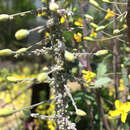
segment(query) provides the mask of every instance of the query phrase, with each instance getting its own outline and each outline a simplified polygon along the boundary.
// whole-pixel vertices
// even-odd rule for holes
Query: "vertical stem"
[[[130,0],[128,0],[127,8],[128,14],[127,15],[127,19],[128,31],[128,40],[130,46],[130,36],[129,38],[130,34]]]
[[[84,7],[83,9],[84,3],[83,1],[80,1],[80,5],[82,18],[83,27],[82,32],[83,30],[83,37],[87,36],[87,32],[86,29],[87,31],[86,23],[84,17],[85,12],[84,14]],[[91,70],[90,61],[89,55],[86,56],[87,64],[87,69],[90,70]],[[87,46],[87,41],[85,40],[83,40],[84,44],[84,46],[87,52],[89,53],[89,50]]]
[[[98,89],[94,92],[96,93],[96,97],[97,103],[99,107],[98,108],[100,112],[100,116],[103,122],[104,126],[106,129],[106,130],[110,130],[108,123],[104,115],[104,112],[103,107],[101,103],[99,91],[99,89]],[[87,31],[86,23],[84,19],[84,13],[85,15],[84,11],[84,7],[83,9],[84,3],[85,2],[80,1],[81,14],[83,19],[82,21],[83,25],[83,37],[87,36],[87,32],[86,29]],[[91,71],[90,60],[90,59],[89,55],[86,56],[87,64],[87,69]],[[87,46],[87,41],[84,40],[83,43],[84,41],[84,45],[87,52],[89,53],[89,50]]]
[[[119,67],[120,58],[119,55],[119,44],[117,40],[118,39],[113,39],[114,44],[113,49],[113,55],[114,53],[113,60],[113,69],[114,73],[115,87],[115,91],[116,99],[119,99],[118,87],[119,85],[119,77],[117,73],[118,73]],[[116,15],[113,19],[114,21],[113,26],[113,30],[117,28],[117,26]],[[113,10],[117,11],[116,10],[115,7],[113,5]],[[114,1],[117,2],[117,0]]]
[[[118,90],[119,84],[119,78],[118,74],[119,66],[120,59],[119,52],[119,44],[116,38],[115,40],[114,38],[113,43],[114,41],[113,52],[114,56],[113,57],[113,67],[114,75],[115,87],[115,91],[116,99],[119,99],[119,94]],[[116,16],[112,19],[114,20],[113,25],[113,30],[117,28],[117,25]],[[120,130],[120,118],[117,122],[116,130]],[[113,4],[113,9],[115,12],[116,14],[116,10],[114,5]],[[113,1],[116,3],[119,1],[115,0]]]
[[[99,113],[101,117],[103,124],[106,130],[110,130],[110,128],[108,124],[108,122],[105,117],[104,114],[103,106],[102,105],[100,95],[99,89],[97,89],[96,92],[96,98],[98,105]]]

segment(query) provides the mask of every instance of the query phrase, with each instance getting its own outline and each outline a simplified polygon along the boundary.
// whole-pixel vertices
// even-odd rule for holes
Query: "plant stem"
[[[110,128],[108,124],[108,122],[105,117],[104,114],[103,106],[102,106],[100,94],[99,89],[97,89],[95,90],[96,94],[96,98],[98,106],[99,112],[100,115],[104,126],[106,130],[110,130]]]

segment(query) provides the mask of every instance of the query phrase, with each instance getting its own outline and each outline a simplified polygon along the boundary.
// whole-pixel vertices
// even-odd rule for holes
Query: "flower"
[[[97,33],[95,32],[94,31],[92,28],[90,36],[94,38],[98,37],[97,36]]]
[[[37,15],[38,17],[43,16],[47,15],[46,14],[46,12],[44,10],[43,12],[39,12]]]
[[[82,19],[83,18],[78,18],[78,20],[73,23],[77,26],[83,27],[81,26],[83,26]]]
[[[105,17],[105,20],[107,20],[114,16],[115,16],[114,11],[112,9],[111,11],[109,7],[107,10],[107,13]]]
[[[82,38],[82,34],[78,32],[79,33],[75,33],[74,35],[74,39],[77,41],[75,42],[81,42]]]
[[[82,70],[83,78],[86,82],[86,84],[84,85],[89,86],[87,85],[92,83],[91,82],[96,76],[96,74],[90,71]]]
[[[67,15],[63,16],[60,18],[60,22],[61,24],[65,23],[66,16]]]
[[[50,37],[50,33],[46,32],[45,35],[46,37]]]
[[[125,87],[124,84],[124,80],[122,79],[120,79],[120,82],[119,91],[124,91]]]
[[[130,102],[127,102],[123,103],[119,100],[117,100],[116,99],[115,104],[116,109],[114,110],[110,110],[109,113],[111,117],[116,117],[121,115],[121,120],[124,124],[126,121],[128,112],[130,111]]]

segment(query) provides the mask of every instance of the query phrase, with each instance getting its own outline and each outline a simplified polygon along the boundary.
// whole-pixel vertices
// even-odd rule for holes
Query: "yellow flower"
[[[114,11],[112,9],[111,11],[109,7],[107,10],[107,15],[106,13],[105,19],[107,20],[114,16],[115,16]]]
[[[98,37],[97,36],[97,33],[95,32],[94,31],[92,28],[90,36],[94,38]]]
[[[83,78],[86,82],[86,85],[87,87],[89,83],[90,84],[92,80],[96,77],[96,74],[90,71],[82,70]]]
[[[64,16],[62,16],[60,20],[61,25],[62,24],[65,23],[66,15]]]
[[[78,18],[78,20],[73,23],[77,26],[83,27],[81,26],[83,26],[82,19],[83,18]]]
[[[82,34],[78,32],[79,33],[74,34],[74,38],[76,41],[77,42],[81,42],[82,38]]]
[[[109,89],[109,96],[111,96],[115,94],[115,87],[114,89],[113,87]]]
[[[46,14],[46,12],[44,10],[43,12],[39,12],[37,15],[38,17],[43,16],[47,15]]]
[[[0,77],[0,84],[3,80],[2,77]]]
[[[115,104],[116,109],[114,110],[109,111],[110,116],[112,117],[116,117],[121,115],[121,120],[124,124],[126,121],[127,115],[130,110],[130,102],[128,102],[122,103],[121,101],[117,100],[116,99]]]
[[[45,35],[46,37],[50,37],[50,33],[46,32]]]
[[[124,91],[124,87],[125,88],[123,79],[120,79],[120,82],[119,91]]]

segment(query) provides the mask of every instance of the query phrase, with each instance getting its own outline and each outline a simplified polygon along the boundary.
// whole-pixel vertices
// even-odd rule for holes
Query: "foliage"
[[[127,4],[126,1],[120,0],[119,1],[101,0],[96,1],[92,0],[87,1],[81,0],[66,0],[60,1],[56,0],[43,0],[40,2],[44,5],[38,9],[32,10],[33,4],[26,0],[22,4],[16,0],[14,0],[13,6],[16,8],[12,11],[10,10],[9,14],[4,13],[0,15],[0,22],[4,25],[1,30],[6,30],[5,34],[10,33],[11,37],[3,42],[6,44],[14,37],[22,43],[34,32],[38,33],[41,37],[40,41],[32,44],[22,45],[21,48],[13,48],[13,45],[7,47],[11,49],[6,48],[2,43],[0,53],[1,58],[10,56],[14,58],[14,61],[23,57],[23,64],[28,62],[24,60],[28,57],[33,61],[29,69],[23,65],[16,65],[18,69],[1,69],[0,73],[1,93],[0,98],[6,104],[10,104],[8,109],[3,104],[4,108],[0,108],[0,116],[3,118],[12,116],[19,113],[23,110],[22,118],[26,117],[26,110],[31,110],[27,112],[27,118],[22,121],[19,119],[20,123],[16,123],[19,129],[22,123],[26,129],[48,129],[52,130],[56,129],[61,130],[82,130],[97,129],[99,130],[104,129],[108,130],[113,129],[122,129],[124,130],[130,128],[129,115],[130,107],[129,96],[129,87],[130,77],[129,73],[130,69],[130,57],[129,55],[130,49],[126,31],[127,27],[126,20],[127,11],[126,8]],[[32,28],[18,20],[23,18],[24,21],[29,21],[31,17],[27,18],[27,16],[33,16],[40,17],[44,24],[37,27]],[[10,32],[4,26],[11,23],[13,18],[21,28],[17,27],[18,30],[10,28]],[[38,93],[39,100],[35,99],[37,104],[30,104],[30,98],[25,97],[27,96],[31,97],[31,90],[35,93]],[[34,88],[35,84],[42,85],[44,89],[47,83],[47,90],[42,91],[39,87],[36,92]],[[48,97],[46,97],[48,89],[49,91]],[[32,89],[27,89],[29,85]],[[1,1],[0,6],[2,9],[2,3]],[[1,39],[3,39],[3,35],[1,35]],[[28,118],[32,119],[30,122]]]

